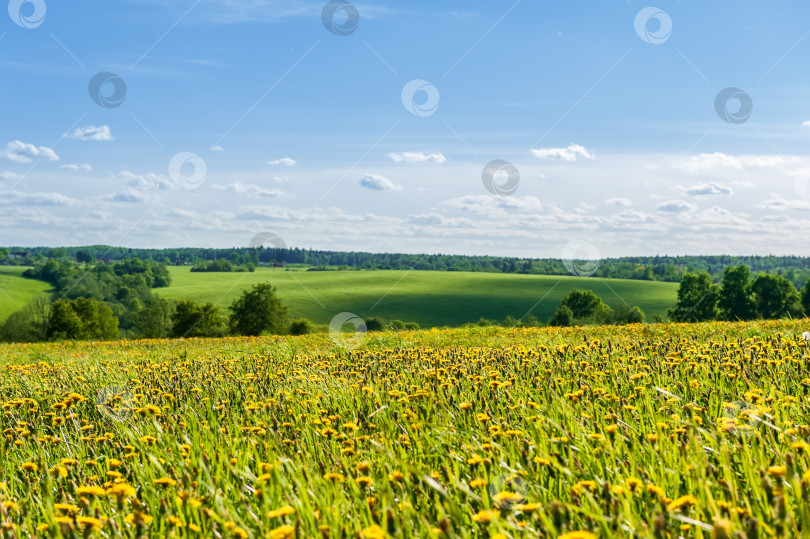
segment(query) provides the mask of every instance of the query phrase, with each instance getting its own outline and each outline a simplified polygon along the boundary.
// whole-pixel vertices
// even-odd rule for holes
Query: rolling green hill
[[[32,299],[38,295],[50,289],[50,285],[40,281],[22,278],[21,274],[28,268],[15,266],[0,266],[0,322],[5,321],[8,316],[13,312],[21,308]]]
[[[667,309],[676,303],[677,283],[511,274],[389,270],[383,271],[340,271],[314,272],[259,268],[254,273],[191,273],[187,267],[169,267],[173,284],[168,288],[155,290],[160,296],[174,299],[189,298],[198,301],[210,301],[225,309],[241,290],[259,282],[269,281],[277,287],[279,295],[289,307],[291,317],[304,317],[325,325],[338,313],[348,311],[365,318],[371,316],[417,322],[424,327],[454,325],[477,321],[481,316],[502,321],[508,314],[519,319],[530,311],[544,323],[550,318],[565,294],[573,288],[591,289],[613,308],[623,301],[640,306],[651,320],[654,314],[664,316]]]
[[[511,274],[390,270],[371,271],[287,271],[283,269],[259,268],[253,273],[191,273],[188,267],[169,267],[173,284],[168,288],[154,289],[157,294],[168,299],[192,299],[199,302],[213,302],[224,311],[241,290],[260,282],[269,281],[277,287],[279,295],[289,307],[291,318],[306,317],[319,324],[327,324],[338,313],[348,311],[364,318],[371,316],[417,322],[424,327],[460,325],[483,317],[500,321],[508,315],[519,318],[531,312],[544,323],[549,319],[565,294],[573,288],[591,289],[614,308],[624,301],[642,308],[650,321],[655,314],[665,316],[666,309],[675,305],[678,283]],[[19,277],[24,268],[0,266],[0,322],[38,294],[48,289],[48,284]]]

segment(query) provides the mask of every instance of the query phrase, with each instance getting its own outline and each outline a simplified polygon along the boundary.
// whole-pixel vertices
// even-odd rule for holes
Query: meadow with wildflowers
[[[809,349],[802,335],[807,321],[530,329],[472,328],[369,334],[360,342],[321,336],[57,343],[0,346],[0,403],[3,407],[0,464],[0,532],[7,537],[216,537],[228,538],[545,537],[569,539],[603,537],[795,537],[810,534],[810,401]]]

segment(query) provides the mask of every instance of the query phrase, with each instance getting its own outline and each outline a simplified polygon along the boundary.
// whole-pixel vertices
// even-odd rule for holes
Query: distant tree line
[[[68,259],[81,263],[94,263],[99,260],[108,263],[136,258],[168,265],[197,265],[201,263],[224,260],[236,267],[267,265],[299,265],[325,268],[461,271],[558,275],[570,275],[561,259],[427,254],[377,253],[327,251],[293,248],[286,249],[238,247],[223,249],[192,248],[154,249],[138,249],[102,246],[52,248],[40,247],[30,248],[14,247],[0,248],[0,264],[34,265],[48,259]],[[720,279],[726,266],[745,264],[754,273],[764,272],[782,276],[800,289],[810,277],[810,258],[793,256],[657,256],[612,258],[600,260],[593,277],[679,282],[686,273],[708,272],[712,279]]]
[[[243,265],[237,265],[221,257],[220,259],[200,262],[192,266],[190,270],[192,272],[251,272],[255,271],[255,266],[251,261]]]

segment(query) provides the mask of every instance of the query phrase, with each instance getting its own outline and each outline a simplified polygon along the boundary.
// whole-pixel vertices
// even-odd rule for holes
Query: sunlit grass
[[[775,322],[525,330],[469,329],[374,334],[356,352],[339,349],[327,335],[302,337],[16,345],[0,346],[3,447],[0,459],[0,521],[6,533],[18,536],[367,537],[579,537],[731,537],[737,531],[761,536],[801,536],[810,530],[807,508],[810,439],[808,349],[800,336],[807,322]]]

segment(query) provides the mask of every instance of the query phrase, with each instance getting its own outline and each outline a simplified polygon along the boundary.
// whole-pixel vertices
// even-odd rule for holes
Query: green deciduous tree
[[[570,307],[561,304],[557,309],[549,322],[549,326],[568,327],[574,325],[574,314]]]
[[[47,340],[48,323],[50,318],[51,301],[46,297],[40,295],[20,310],[12,313],[0,327],[0,341],[11,342],[35,342]]]
[[[572,289],[563,299],[558,310],[565,306],[571,313],[572,321],[571,325],[598,324],[606,324],[612,322],[614,313],[611,308],[607,305],[593,292],[589,290]],[[562,325],[561,322],[567,322],[568,316],[568,312],[562,311],[559,318],[556,312],[552,320],[556,320],[559,324],[550,322],[550,325]]]
[[[106,304],[87,298],[80,297],[72,299],[59,299],[52,304],[47,330],[47,337],[51,340],[64,340],[68,339],[83,340],[109,340],[118,338],[118,319]]]
[[[743,265],[731,266],[725,268],[718,295],[719,316],[725,320],[749,320],[756,317],[756,306],[751,291],[749,267]]]
[[[759,274],[752,284],[751,287],[758,316],[765,319],[775,319],[790,315],[798,314],[800,310],[800,299],[799,294],[794,285],[784,277],[776,275]]]
[[[172,315],[174,311],[174,305],[166,299],[157,297],[153,297],[133,317],[133,322],[136,334],[140,338],[162,338],[170,336],[172,332]]]
[[[719,287],[713,284],[710,275],[706,272],[699,273],[684,273],[678,292],[678,301],[675,309],[669,309],[668,314],[671,319],[676,322],[697,322],[715,320],[718,314],[717,305]]]
[[[613,320],[617,325],[644,323],[646,319],[645,314],[640,307],[623,303],[615,309]]]
[[[810,278],[804,285],[801,290],[801,305],[805,314],[806,315],[810,316]]]
[[[255,285],[249,290],[243,291],[239,298],[233,301],[229,308],[231,333],[238,335],[259,335],[263,333],[280,334],[285,332],[286,324],[287,308],[277,296],[275,287],[268,283],[260,283]]]
[[[220,314],[216,306],[209,302],[201,305],[189,300],[180,300],[177,304],[175,311],[171,316],[173,337],[219,337],[224,335],[227,330],[225,317]]]

